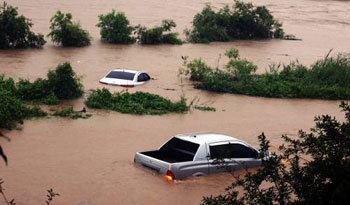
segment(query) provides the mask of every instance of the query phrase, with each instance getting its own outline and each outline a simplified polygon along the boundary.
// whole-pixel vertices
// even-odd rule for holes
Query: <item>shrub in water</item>
[[[48,83],[51,91],[60,99],[69,99],[76,98],[82,96],[83,92],[83,88],[79,78],[77,77],[70,64],[70,63],[66,62],[65,63],[59,64],[56,68],[55,70],[50,70],[47,75],[48,77]]]
[[[85,103],[88,107],[101,109],[105,109],[112,110],[124,113],[139,114],[147,114],[156,115],[165,114],[171,112],[177,112],[182,113],[188,111],[189,107],[186,103],[185,98],[181,98],[181,100],[177,102],[173,102],[168,99],[162,97],[158,95],[149,93],[142,92],[130,93],[126,92],[120,93],[110,93],[108,89],[99,89],[95,92],[89,95]]]
[[[35,34],[30,30],[33,25],[30,20],[22,15],[19,16],[16,8],[6,4],[5,1],[0,8],[0,49],[17,48],[39,48],[43,46],[46,42],[42,34]]]
[[[130,44],[135,42],[136,40],[135,38],[131,36],[134,29],[133,27],[129,25],[129,21],[123,12],[115,12],[115,10],[111,10],[113,11],[104,15],[99,15],[99,22],[96,26],[100,27],[100,32],[102,40],[104,40],[110,43],[121,44]]]
[[[185,30],[185,34],[190,42],[207,43],[213,41],[228,41],[236,39],[245,39],[268,38],[281,38],[284,36],[284,32],[282,28],[282,24],[272,16],[267,8],[263,6],[254,7],[252,3],[246,3],[236,0],[232,10],[227,6],[221,9],[217,12],[213,10],[210,6],[206,6],[202,11],[202,12],[195,15],[193,21],[193,26],[192,30]]]
[[[139,25],[134,28],[136,28],[135,32],[137,36],[137,39],[140,44],[183,44],[182,40],[177,38],[178,34],[179,33],[176,33],[170,32],[172,28],[176,28],[176,23],[172,20],[163,20],[161,26],[157,26],[153,28],[149,29],[143,26]],[[167,32],[169,33],[164,33]]]
[[[80,47],[90,45],[91,38],[88,32],[87,31],[82,29],[79,23],[75,22],[72,22],[72,15],[69,13],[65,14],[60,11],[57,11],[55,15],[51,18],[50,23],[51,23],[50,28],[51,32],[47,35],[52,38],[52,41],[58,44],[62,44],[64,46],[69,46]]]
[[[339,54],[335,57],[329,57],[328,55],[323,59],[319,60],[309,68],[297,62],[292,62],[286,65],[272,65],[269,70],[262,74],[256,74],[257,66],[248,60],[240,58],[237,49],[231,49],[225,53],[230,59],[224,69],[213,69],[200,60],[193,60],[186,64],[186,70],[182,73],[190,75],[190,80],[199,80],[195,87],[211,91],[251,95],[269,97],[294,98],[312,98],[335,99],[350,99],[350,56],[347,54]]]
[[[47,115],[47,113],[43,111],[39,108],[38,107],[30,108],[26,107],[20,99],[19,99],[10,92],[1,88],[0,89],[0,128],[9,129],[15,128],[16,127],[18,123],[22,124],[24,119],[27,119],[33,117],[42,117]]]
[[[61,110],[57,110],[51,115],[55,116],[64,117],[68,117],[74,119],[76,119],[81,118],[86,119],[92,116],[91,114],[85,114],[80,112],[74,111],[73,107],[69,107]]]
[[[16,95],[21,99],[25,101],[39,101],[45,98],[50,94],[50,90],[48,81],[45,79],[38,78],[38,79],[33,82],[33,83],[28,80],[26,80],[20,79],[16,84],[17,90]]]
[[[0,75],[0,88],[9,92],[21,100],[26,101],[38,102],[47,104],[52,105],[59,104],[59,99],[69,99],[76,98],[82,96],[83,92],[83,88],[79,78],[77,77],[70,64],[66,62],[57,66],[55,70],[50,70],[47,75],[48,79],[43,79],[39,78],[33,82],[26,80],[20,79],[16,84],[12,78],[5,79],[3,75]]]

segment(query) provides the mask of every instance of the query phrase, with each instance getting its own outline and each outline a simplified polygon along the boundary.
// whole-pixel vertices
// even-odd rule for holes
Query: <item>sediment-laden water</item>
[[[169,183],[163,177],[148,169],[133,164],[134,152],[158,148],[166,140],[174,134],[203,131],[214,131],[235,136],[257,146],[257,137],[262,131],[267,135],[274,151],[282,142],[280,135],[285,134],[296,134],[300,128],[307,130],[313,126],[313,117],[318,114],[330,114],[342,118],[338,105],[340,101],[333,101],[298,99],[271,99],[229,94],[219,94],[193,89],[189,80],[177,78],[178,70],[182,63],[181,56],[201,57],[211,65],[224,64],[227,59],[218,56],[233,45],[240,50],[242,56],[252,60],[259,65],[259,72],[264,72],[272,62],[286,63],[297,58],[301,63],[309,64],[322,57],[333,47],[334,52],[350,52],[350,1],[304,0],[287,1],[283,0],[265,1],[253,1],[259,5],[266,5],[284,24],[285,31],[300,37],[302,41],[269,40],[249,41],[239,41],[224,43],[147,46],[133,45],[113,45],[102,43],[99,39],[99,31],[96,25],[98,21],[97,16],[115,9],[126,13],[132,24],[140,24],[148,26],[159,24],[162,19],[171,18],[178,24],[177,31],[182,34],[183,28],[190,28],[192,17],[208,3],[217,9],[233,1],[213,0],[202,1],[198,0],[117,0],[53,1],[35,0],[21,1],[7,0],[8,3],[19,7],[19,12],[32,19],[34,24],[33,31],[45,34],[49,33],[49,20],[58,9],[73,13],[73,19],[79,20],[83,28],[88,30],[94,39],[91,46],[80,48],[62,48],[49,42],[41,49],[15,50],[0,51],[0,72],[9,77],[34,79],[45,76],[48,70],[54,68],[59,62],[70,61],[76,72],[82,76],[82,81],[86,90],[107,87],[113,91],[122,91],[121,87],[110,87],[99,84],[98,80],[113,68],[132,68],[146,70],[155,80],[128,91],[138,90],[155,93],[177,100],[183,93],[189,101],[198,96],[200,104],[216,107],[216,112],[191,111],[187,114],[172,114],[160,116],[139,116],[87,109],[95,115],[89,119],[72,120],[56,118],[25,121],[23,129],[3,132],[13,140],[0,139],[9,159],[9,167],[0,162],[0,178],[4,178],[7,196],[16,199],[17,204],[37,204],[44,202],[47,188],[51,187],[62,195],[54,201],[59,204],[198,204],[204,195],[223,193],[224,189],[234,178],[229,174],[222,174]],[[83,108],[83,99],[63,102],[77,109]]]

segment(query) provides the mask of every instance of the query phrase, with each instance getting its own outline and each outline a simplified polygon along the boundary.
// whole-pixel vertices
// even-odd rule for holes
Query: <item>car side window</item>
[[[145,73],[141,73],[138,77],[138,81],[137,79],[138,82],[142,82],[150,80],[150,76],[149,75]]]
[[[145,73],[143,74],[144,76],[144,80],[147,81],[151,79],[149,75]]]
[[[220,145],[214,145],[210,146],[210,157],[211,159],[215,159],[232,158],[233,157],[233,153],[231,149],[230,148],[230,144],[224,144]]]
[[[257,151],[253,149],[243,145],[239,144],[230,144],[230,150],[232,150],[232,158],[256,158],[258,155]]]
[[[210,149],[210,158],[213,159],[236,158],[256,158],[258,155],[257,151],[250,148],[246,146],[239,144],[223,144],[221,145],[214,145],[209,147]]]
[[[142,72],[138,77],[138,82],[141,82],[145,81],[144,78],[144,74]]]

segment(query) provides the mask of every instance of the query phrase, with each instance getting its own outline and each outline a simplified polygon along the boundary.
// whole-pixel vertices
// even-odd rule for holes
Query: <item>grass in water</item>
[[[136,93],[123,92],[111,93],[108,89],[102,88],[104,89],[99,89],[93,93],[89,95],[85,103],[88,107],[93,108],[112,110],[123,113],[128,113],[142,115],[160,115],[168,113],[183,113],[188,111],[190,107],[186,104],[186,100],[183,96],[178,102],[173,102],[166,98],[162,97],[158,95],[145,92],[134,92]]]
[[[209,66],[201,59],[195,59],[189,62],[185,58],[184,68],[180,70],[180,74],[189,75],[190,80],[195,81],[195,87],[201,89],[217,92],[241,94],[256,96],[284,98],[307,98],[330,99],[350,99],[350,55],[340,53],[333,57],[326,55],[326,57],[317,61],[309,67],[299,63],[298,61],[283,65],[277,64],[271,66],[265,73],[257,74],[256,71],[258,67],[252,62],[246,59],[240,58],[238,49],[232,48],[224,54],[230,59],[223,69],[213,68]]]

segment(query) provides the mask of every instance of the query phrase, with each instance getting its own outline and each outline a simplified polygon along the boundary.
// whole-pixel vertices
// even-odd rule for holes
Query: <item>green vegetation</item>
[[[50,70],[47,75],[48,79],[49,87],[56,96],[60,99],[71,99],[81,97],[83,93],[83,87],[81,83],[79,78],[77,77],[70,64],[70,63],[66,62],[65,63],[59,64],[56,68],[55,70]]]
[[[269,158],[269,142],[263,134],[259,136],[260,146],[260,151],[259,158],[262,159],[262,167],[253,173],[248,172],[244,177],[233,176],[237,179],[230,186],[226,188],[226,193],[216,196],[203,197],[202,204],[210,205],[227,204],[233,205],[258,204],[300,205],[315,204],[326,205],[331,204],[336,205],[347,204],[350,199],[348,192],[350,188],[350,106],[342,101],[341,106],[345,114],[345,122],[338,122],[334,117],[327,115],[319,116],[315,118],[315,126],[309,134],[301,130],[296,138],[291,138],[285,135],[282,137],[287,144],[280,146],[280,154],[273,153]]]
[[[186,100],[183,96],[180,101],[176,102],[171,101],[158,95],[142,92],[131,93],[127,92],[115,93],[110,93],[108,89],[103,88],[102,90],[100,89],[89,95],[85,103],[88,107],[102,109],[112,110],[117,111],[123,113],[128,113],[141,115],[146,114],[155,115],[159,115],[168,113],[172,112],[179,113],[183,113],[189,110],[189,106],[186,104]]]
[[[51,115],[55,116],[64,117],[68,117],[72,119],[76,119],[80,118],[85,119],[89,118],[93,115],[89,114],[85,114],[81,112],[74,111],[73,108],[74,107],[67,107],[67,108],[60,110],[54,110],[54,113]]]
[[[83,88],[79,78],[76,75],[71,66],[68,62],[64,63],[60,64],[54,70],[50,70],[47,75],[48,79],[43,79],[39,78],[32,82],[28,80],[19,79],[19,80],[16,84],[12,78],[5,79],[3,75],[0,75],[0,87],[9,92],[14,96],[20,100],[28,102],[45,103],[43,104],[55,105],[60,103],[59,99],[72,99],[77,98],[82,96],[83,92]]]
[[[23,120],[34,117],[40,117],[47,116],[47,113],[36,107],[32,108],[26,105],[25,102],[43,103],[52,105],[53,104],[59,104],[59,99],[70,99],[82,96],[83,92],[82,85],[80,80],[72,69],[69,63],[58,64],[57,69],[48,71],[48,79],[36,79],[33,83],[27,80],[20,79],[16,84],[12,78],[5,79],[3,75],[0,75],[0,128],[11,129],[16,127],[17,123],[23,123]]]
[[[193,26],[192,30],[186,30],[185,33],[190,42],[199,43],[208,43],[214,41],[229,41],[237,39],[251,39],[274,38],[281,38],[284,36],[284,32],[282,28],[282,24],[272,16],[267,8],[263,6],[254,7],[252,3],[246,3],[236,0],[232,10],[227,6],[224,7],[216,12],[210,6],[206,6],[202,11],[202,12],[195,15],[193,21]]]
[[[209,111],[216,112],[216,108],[208,106],[201,106],[195,105],[194,108],[198,110],[205,111]]]
[[[62,44],[63,46],[80,47],[90,45],[91,38],[88,32],[87,31],[82,29],[79,23],[76,22],[72,22],[72,17],[71,13],[69,13],[65,14],[60,11],[57,11],[55,15],[51,18],[50,23],[51,23],[50,28],[51,32],[47,35],[52,38],[52,41],[58,44]]]
[[[124,13],[120,12],[116,13],[115,10],[111,10],[113,11],[104,15],[99,15],[99,22],[96,26],[100,27],[100,32],[102,40],[104,40],[110,43],[119,44],[130,44],[135,42],[136,40],[135,38],[131,36],[134,29],[133,27],[129,25],[129,21],[125,15]]]
[[[27,106],[19,99],[15,96],[9,91],[2,88],[0,88],[0,128],[8,129],[12,129],[16,127],[18,123],[22,124],[24,119],[27,119],[35,117],[40,117],[47,116],[47,113],[43,111],[39,108],[37,107],[31,108]]]
[[[185,64],[186,68],[180,72],[186,75],[190,75],[190,79],[198,81],[194,87],[211,91],[268,97],[291,98],[309,98],[332,99],[350,99],[350,56],[347,54],[339,54],[334,57],[327,56],[323,59],[317,61],[309,67],[296,62],[292,62],[286,65],[276,65],[270,66],[270,70],[262,74],[256,74],[257,66],[253,63],[246,59],[240,59],[238,49],[232,48],[225,53],[229,60],[224,69],[214,69],[206,65],[201,59],[197,59]]]
[[[0,49],[19,48],[39,48],[43,46],[46,42],[42,34],[35,34],[30,30],[33,25],[29,19],[22,15],[19,16],[17,10],[18,8],[8,5],[5,1],[1,7],[0,5]]]
[[[179,33],[170,32],[172,28],[176,28],[176,23],[172,20],[163,20],[161,26],[157,26],[150,29],[147,29],[146,27],[139,25],[135,27],[135,33],[137,36],[136,38],[140,44],[183,44],[182,40],[177,38],[178,34]]]

